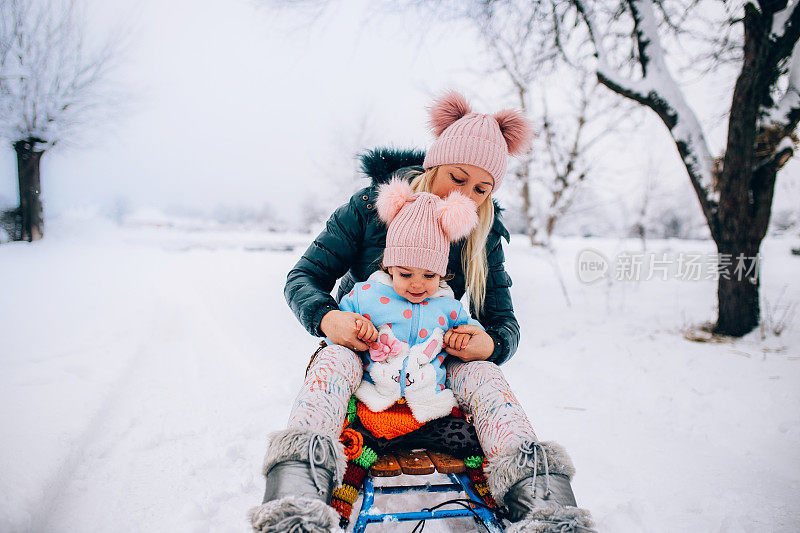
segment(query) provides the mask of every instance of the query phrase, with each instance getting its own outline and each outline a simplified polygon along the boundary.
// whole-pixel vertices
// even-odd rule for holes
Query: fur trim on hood
[[[379,147],[367,151],[360,155],[361,163],[361,170],[365,175],[371,179],[373,185],[389,183],[395,171],[405,167],[418,167],[421,172],[425,155],[424,151],[409,149],[399,149]]]

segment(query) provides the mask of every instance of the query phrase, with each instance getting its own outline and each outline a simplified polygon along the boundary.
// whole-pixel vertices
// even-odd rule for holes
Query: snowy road
[[[183,235],[166,230],[83,228],[55,223],[42,243],[0,245],[0,272],[4,295],[0,323],[0,531],[247,531],[246,510],[259,501],[263,487],[259,469],[267,433],[283,426],[309,356],[318,342],[306,334],[283,301],[284,277],[305,246],[282,252],[269,249],[297,245],[297,235]],[[780,337],[753,334],[734,343],[696,343],[683,339],[680,328],[713,317],[715,283],[708,281],[657,281],[580,284],[574,274],[576,252],[589,245],[610,255],[639,245],[633,242],[562,240],[558,257],[573,306],[567,308],[548,263],[516,237],[506,250],[514,297],[524,336],[518,352],[504,368],[542,439],[560,441],[571,453],[579,471],[574,486],[579,502],[593,511],[603,531],[687,532],[800,531],[800,319]],[[769,301],[800,302],[800,258],[788,255],[789,242],[771,241],[764,245],[762,296]],[[654,242],[652,250],[712,250],[708,243]],[[432,522],[425,531],[451,531]],[[409,524],[391,529],[410,532]]]

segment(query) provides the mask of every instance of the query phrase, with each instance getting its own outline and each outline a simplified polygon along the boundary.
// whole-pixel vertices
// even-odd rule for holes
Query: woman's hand
[[[494,341],[484,330],[477,326],[473,325],[461,325],[450,329],[446,332],[443,339],[444,343],[444,348],[447,353],[456,357],[466,362],[477,360],[486,360],[491,356],[494,350]]]
[[[368,349],[368,344],[377,340],[378,333],[370,321],[360,314],[338,310],[332,310],[325,314],[320,324],[320,329],[333,343],[345,346],[355,351],[364,351]],[[365,342],[359,336],[369,341]],[[374,339],[372,335],[374,329]]]

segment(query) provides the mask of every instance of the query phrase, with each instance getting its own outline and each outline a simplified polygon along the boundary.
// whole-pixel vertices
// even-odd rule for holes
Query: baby
[[[398,402],[406,402],[416,420],[421,423],[448,415],[456,405],[452,392],[445,387],[444,346],[460,350],[469,342],[470,334],[451,331],[445,343],[445,332],[462,324],[482,326],[470,317],[447,284],[445,275],[449,256],[449,243],[467,236],[477,224],[476,206],[471,200],[455,191],[444,200],[431,193],[413,193],[408,182],[393,179],[389,184],[382,185],[376,203],[378,215],[388,225],[386,243],[381,269],[373,273],[367,281],[358,283],[339,302],[340,309],[361,314],[366,319],[358,322],[358,337],[370,346],[369,351],[362,354],[365,364],[364,379],[355,394],[372,412],[382,412]]]

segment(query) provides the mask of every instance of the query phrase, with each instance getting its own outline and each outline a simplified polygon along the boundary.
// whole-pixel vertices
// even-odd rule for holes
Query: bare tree
[[[332,137],[327,148],[317,151],[312,160],[317,170],[312,177],[314,184],[308,193],[302,216],[304,229],[310,228],[320,221],[324,221],[328,214],[345,201],[355,192],[366,185],[364,173],[361,168],[361,156],[367,147],[374,145],[375,131],[371,110],[367,109],[354,117],[352,122],[344,124]]]
[[[738,337],[754,330],[760,319],[758,251],[769,224],[776,175],[793,154],[797,140],[795,133],[800,114],[800,0],[745,2],[738,17],[701,31],[702,18],[719,6],[697,0],[670,3],[663,0],[612,0],[594,2],[571,0],[591,39],[596,55],[598,80],[612,91],[653,110],[669,130],[687,172],[720,255],[718,291],[718,317],[714,332]],[[717,158],[713,157],[702,125],[668,66],[662,38],[670,38],[680,47],[683,40],[704,49],[704,57],[716,63],[734,64],[738,71],[728,116],[728,135],[723,153]],[[742,38],[732,34],[730,28],[740,23],[743,28]],[[632,30],[620,31],[627,24]],[[730,9],[733,1],[722,5]]]
[[[645,172],[642,195],[634,221],[630,226],[629,230],[631,235],[639,238],[641,242],[642,251],[646,251],[647,246],[648,214],[651,200],[656,187],[656,180],[654,176],[657,172],[651,159]]]
[[[603,98],[598,97],[598,84],[589,77],[589,72],[582,69],[572,69],[577,76],[574,83],[569,84],[563,71],[559,79],[576,89],[574,98],[569,105],[572,110],[553,117],[545,94],[540,106],[541,134],[534,142],[534,149],[524,163],[515,169],[515,174],[521,182],[532,182],[536,189],[529,187],[523,194],[526,199],[528,222],[528,233],[532,245],[551,246],[551,238],[557,224],[571,209],[579,189],[593,169],[592,149],[613,130],[613,122],[605,120],[615,106],[603,106]],[[559,89],[563,92],[569,90],[565,87]]]
[[[415,6],[421,12],[435,15],[432,19],[454,21],[465,24],[478,32],[487,55],[488,75],[504,79],[515,105],[532,117],[541,130],[532,150],[515,164],[512,171],[519,192],[526,233],[532,245],[550,248],[552,234],[559,219],[568,212],[576,191],[591,173],[589,153],[594,145],[610,131],[608,118],[612,109],[620,107],[618,101],[611,101],[600,91],[596,90],[597,82],[588,78],[594,74],[573,59],[584,56],[586,37],[561,31],[566,15],[555,0],[476,0],[457,2],[437,0],[398,0],[386,4]],[[566,106],[550,106],[555,102],[567,100],[567,92],[570,100]],[[570,64],[562,61],[568,57],[574,60]]]
[[[84,5],[78,0],[0,0],[0,137],[11,142],[17,156],[20,205],[12,214],[18,226],[12,239],[31,241],[40,239],[43,235],[40,170],[42,156],[49,149],[72,138],[81,131],[91,127],[110,102],[108,88],[109,73],[118,54],[120,39],[114,38],[99,46],[91,46],[88,42]]]
[[[534,123],[542,125],[543,134],[537,142],[539,146],[521,158],[512,170],[520,197],[520,205],[526,232],[532,244],[549,248],[551,244],[550,238],[558,221],[569,209],[575,191],[590,173],[587,154],[593,145],[609,131],[609,127],[596,128],[610,112],[610,107],[619,107],[618,100],[608,107],[603,92],[595,90],[596,82],[588,79],[593,73],[587,69],[562,63],[568,50],[573,58],[587,38],[578,41],[560,29],[566,15],[555,0],[540,1],[520,0],[474,0],[455,2],[440,0],[385,0],[371,4],[371,16],[378,17],[382,11],[394,9],[414,9],[422,24],[457,23],[475,31],[479,37],[486,55],[480,75],[503,79],[514,104],[534,118]],[[567,112],[550,110],[549,102],[564,94],[564,86],[550,86],[546,76],[556,74],[556,69],[562,69],[562,77],[575,75],[579,104]],[[298,9],[312,10],[316,19],[331,5],[330,0],[305,0],[298,2],[271,0],[269,4],[279,7],[293,6]],[[537,193],[545,193],[546,202],[537,201]],[[536,160],[537,152],[547,153],[546,159]]]
[[[630,206],[624,204],[620,206],[624,227],[628,236],[635,237],[640,240],[642,251],[647,251],[647,237],[669,239],[684,239],[696,236],[696,229],[701,231],[707,228],[701,215],[685,208],[687,201],[691,201],[692,191],[683,189],[671,190],[664,186],[664,178],[660,162],[655,161],[651,155],[643,170],[642,191]]]

